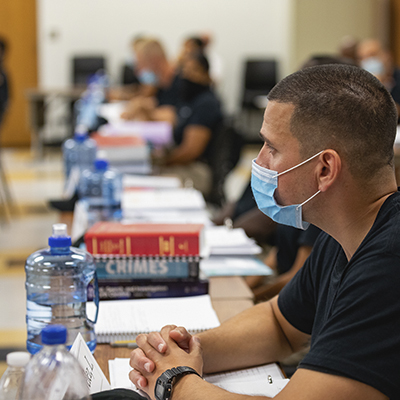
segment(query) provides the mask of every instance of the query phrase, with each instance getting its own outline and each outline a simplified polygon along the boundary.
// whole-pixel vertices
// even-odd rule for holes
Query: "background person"
[[[210,86],[209,66],[208,61],[202,53],[192,53],[186,57],[182,68],[178,102],[175,115],[171,119],[174,123],[174,146],[166,152],[155,154],[153,161],[160,166],[160,173],[179,176],[183,182],[188,179],[193,180],[193,186],[206,195],[210,192],[212,181],[212,172],[208,164],[208,157],[223,120],[223,114],[221,104]]]
[[[393,98],[396,104],[398,114],[400,114],[400,69],[394,66],[392,57],[389,51],[384,48],[379,40],[373,39],[365,39],[358,43],[357,48],[357,56],[360,67],[371,73],[381,81],[389,91]]]

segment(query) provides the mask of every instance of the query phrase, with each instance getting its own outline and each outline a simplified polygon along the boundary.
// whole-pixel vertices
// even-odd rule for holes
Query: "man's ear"
[[[322,192],[324,192],[337,180],[342,168],[342,161],[338,153],[335,150],[329,149],[323,152],[319,157],[320,162],[318,166],[317,176],[318,182],[318,189]]]

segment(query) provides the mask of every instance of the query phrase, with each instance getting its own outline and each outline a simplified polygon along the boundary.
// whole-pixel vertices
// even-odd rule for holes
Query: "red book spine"
[[[86,237],[85,242],[88,251],[93,254],[132,255],[143,255],[148,256],[152,255],[161,256],[191,256],[200,254],[200,243],[199,235],[163,234],[165,235],[145,236],[107,236],[109,237],[92,236]]]

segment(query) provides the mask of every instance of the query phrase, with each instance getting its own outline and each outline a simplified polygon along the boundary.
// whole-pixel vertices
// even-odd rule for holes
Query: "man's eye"
[[[269,153],[271,153],[275,150],[271,145],[266,142],[265,141],[264,145]]]

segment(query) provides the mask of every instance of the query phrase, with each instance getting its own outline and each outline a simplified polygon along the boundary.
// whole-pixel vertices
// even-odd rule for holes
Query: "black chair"
[[[122,68],[121,73],[121,84],[124,85],[133,85],[138,84],[140,83],[133,67],[133,66],[125,64]]]
[[[72,60],[72,78],[71,80],[74,85],[86,85],[88,81],[88,78],[99,70],[106,70],[106,64],[105,57],[101,56],[75,56]]]
[[[206,161],[212,172],[212,187],[210,193],[205,198],[206,202],[213,204],[219,207],[223,205],[226,199],[224,188],[224,184],[227,176],[237,164],[240,158],[242,148],[244,144],[244,139],[242,134],[234,125],[230,119],[226,119],[221,125],[217,133],[211,142],[210,149],[206,158]]]
[[[267,95],[277,82],[277,61],[273,59],[250,59],[245,62],[242,101],[242,108],[253,109],[258,108],[254,100],[258,96]]]

